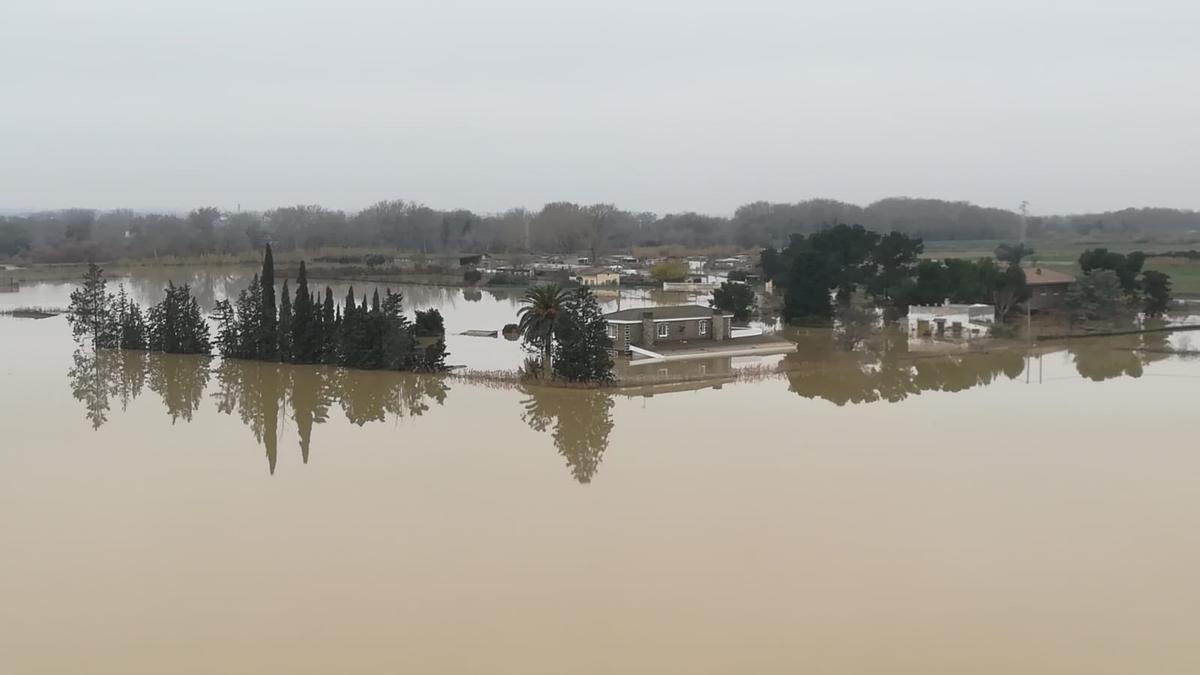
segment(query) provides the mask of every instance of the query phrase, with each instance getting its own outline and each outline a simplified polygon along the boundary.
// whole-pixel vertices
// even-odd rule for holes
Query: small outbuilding
[[[989,335],[995,320],[995,309],[992,305],[980,304],[952,304],[947,301],[943,304],[930,306],[916,305],[909,306],[906,321],[910,337],[973,337]]]
[[[619,283],[620,276],[618,272],[613,270],[601,268],[593,268],[584,270],[575,275],[575,279],[578,283],[584,286],[592,286],[615,285]]]

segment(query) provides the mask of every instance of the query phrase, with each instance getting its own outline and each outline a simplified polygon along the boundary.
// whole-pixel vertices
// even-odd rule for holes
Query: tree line
[[[779,250],[768,248],[761,252],[761,264],[764,274],[784,290],[783,317],[787,320],[827,320],[834,317],[836,308],[849,308],[855,295],[861,292],[878,306],[903,311],[910,305],[940,304],[944,302],[994,304],[1002,320],[1017,303],[1027,298],[1029,293],[1019,261],[1003,266],[990,259],[921,260],[920,256],[924,249],[923,240],[895,231],[882,236],[859,225],[839,225],[808,235],[794,234],[787,247]]]
[[[1200,232],[1200,212],[1168,209],[1134,209],[1096,214],[1030,217],[1024,220],[1014,211],[934,199],[888,198],[863,206],[823,198],[791,203],[756,202],[740,206],[730,218],[689,212],[662,214],[621,209],[611,204],[548,203],[538,210],[513,209],[500,213],[480,214],[464,209],[443,210],[406,200],[383,200],[354,213],[314,205],[286,206],[261,212],[223,211],[215,207],[201,207],[184,214],[71,209],[0,218],[0,256],[44,262],[79,262],[104,259],[237,254],[259,250],[270,240],[278,250],[310,250],[327,247],[380,247],[424,253],[479,252],[589,253],[594,256],[639,246],[736,247],[785,246],[793,234],[810,234],[837,223],[857,223],[876,233],[896,232],[925,240],[1019,239],[1023,228],[1033,237],[1109,236],[1117,239],[1139,236],[1190,236]]]
[[[835,310],[849,308],[853,297],[860,292],[877,306],[904,312],[909,305],[933,305],[945,302],[995,305],[997,320],[1004,321],[1014,309],[1032,296],[1020,261],[1035,252],[1025,244],[1003,244],[997,249],[995,258],[930,260],[919,257],[924,250],[923,240],[895,231],[882,236],[859,225],[839,225],[806,235],[794,234],[784,249],[764,248],[759,258],[764,275],[784,290],[783,316],[785,320],[827,320],[835,317]],[[1084,252],[1078,261],[1083,274],[1066,298],[1069,310],[1080,319],[1102,318],[1113,315],[1120,300],[1152,317],[1163,314],[1170,304],[1170,279],[1166,273],[1142,269],[1146,256],[1140,252],[1121,254],[1101,248]]]
[[[305,264],[301,262],[295,294],[290,293],[286,279],[277,304],[273,252],[267,244],[261,271],[234,301],[218,300],[213,315],[217,327],[215,339],[211,337],[209,324],[188,286],[169,283],[163,300],[145,312],[126,294],[122,286],[117,294],[109,293],[102,269],[91,262],[79,287],[71,293],[67,315],[76,341],[90,343],[93,349],[114,348],[181,354],[211,354],[214,346],[222,357],[299,364],[328,364],[351,368],[430,372],[445,369],[444,321],[438,310],[418,311],[414,322],[403,314],[403,295],[386,290],[382,299],[377,289],[369,300],[364,293],[360,303],[351,287],[343,303],[335,303],[331,287],[325,287],[323,299],[309,287]]]

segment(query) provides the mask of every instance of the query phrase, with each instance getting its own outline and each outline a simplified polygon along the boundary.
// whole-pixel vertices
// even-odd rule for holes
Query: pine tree
[[[555,375],[568,381],[608,383],[612,381],[613,360],[611,355],[612,343],[607,334],[607,326],[600,308],[589,288],[581,287],[569,295],[563,307],[564,311],[560,317],[552,364]]]
[[[444,319],[437,309],[430,309],[425,311],[417,310],[415,314],[415,326],[417,337],[433,337],[445,335]]]
[[[176,286],[170,281],[164,299],[149,310],[149,348],[153,351],[184,354],[211,354],[211,345],[208,325],[199,307],[198,301],[192,296],[188,285]]]
[[[257,273],[248,288],[241,291],[236,301],[237,347],[235,356],[239,358],[258,359],[258,337],[261,331],[262,303],[261,286]]]
[[[257,359],[272,361],[277,359],[278,345],[276,298],[274,284],[274,271],[273,256],[270,244],[266,244],[262,270],[259,280],[261,289],[261,314],[257,344]]]
[[[127,294],[123,285],[120,285],[116,300],[116,310],[118,329],[118,348],[132,350],[145,350],[148,346],[146,323],[140,308]]]
[[[218,326],[216,344],[218,351],[223,358],[234,358],[240,356],[240,348],[241,348],[235,311],[228,300],[221,300],[216,303],[213,314]]]
[[[114,298],[107,291],[102,268],[89,261],[88,269],[83,276],[81,286],[71,292],[67,318],[71,326],[73,336],[77,342],[90,341],[94,349],[117,347],[118,341],[118,329],[114,306]]]

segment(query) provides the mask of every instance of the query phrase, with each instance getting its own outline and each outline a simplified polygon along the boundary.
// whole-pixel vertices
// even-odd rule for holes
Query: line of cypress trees
[[[309,288],[306,265],[301,263],[293,296],[284,282],[284,294],[275,310],[273,259],[269,246],[265,252],[262,273],[254,277],[250,286],[240,293],[234,304],[224,301],[218,302],[214,315],[218,324],[217,346],[222,356],[238,358],[305,364],[323,363],[353,368],[432,371],[444,369],[446,352],[441,317],[425,314],[421,333],[403,314],[402,295],[387,290],[382,298],[376,290],[369,299],[364,293],[360,302],[351,286],[342,305],[335,303],[331,287],[325,287],[323,303],[319,301],[320,296]]]

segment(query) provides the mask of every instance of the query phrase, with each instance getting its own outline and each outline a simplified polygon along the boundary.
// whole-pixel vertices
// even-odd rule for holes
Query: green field
[[[1078,258],[1086,249],[1103,248],[1123,253],[1142,251],[1149,255],[1145,268],[1165,272],[1171,276],[1174,295],[1184,297],[1200,297],[1200,261],[1174,258],[1155,258],[1152,254],[1159,252],[1200,249],[1200,244],[1193,242],[1100,242],[1034,241],[1029,244],[1034,248],[1033,262],[1046,268],[1079,275]],[[998,240],[969,240],[965,241],[926,241],[924,258],[970,258],[991,257],[996,247],[1002,242]]]

